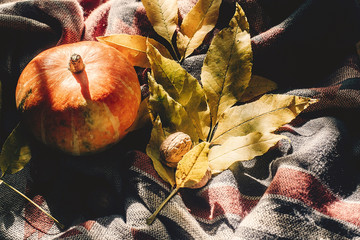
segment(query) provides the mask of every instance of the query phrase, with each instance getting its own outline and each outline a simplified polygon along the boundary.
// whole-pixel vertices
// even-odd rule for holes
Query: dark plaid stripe
[[[236,235],[240,237],[248,235],[246,231],[250,228],[256,237],[253,239],[262,239],[262,236],[266,237],[273,236],[275,240],[276,238],[296,239],[354,239],[359,236],[360,233],[358,228],[353,225],[327,216],[305,205],[301,202],[296,200],[279,195],[269,195],[262,199],[250,215],[244,219],[237,230]]]

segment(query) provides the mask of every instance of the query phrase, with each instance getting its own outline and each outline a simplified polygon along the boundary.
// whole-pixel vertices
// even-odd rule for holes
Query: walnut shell
[[[182,132],[177,132],[168,136],[163,142],[160,147],[160,152],[161,158],[164,164],[168,165],[167,166],[175,168],[177,164],[182,158],[192,147],[192,142],[190,136]]]

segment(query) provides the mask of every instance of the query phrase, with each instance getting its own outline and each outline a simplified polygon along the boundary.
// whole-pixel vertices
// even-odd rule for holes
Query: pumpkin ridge
[[[114,138],[119,138],[119,129],[120,125],[118,120],[115,118],[118,118],[114,116],[110,110],[110,109],[106,103],[104,102],[103,101],[103,106],[105,110],[105,111],[107,114],[111,124],[114,130],[115,134]]]

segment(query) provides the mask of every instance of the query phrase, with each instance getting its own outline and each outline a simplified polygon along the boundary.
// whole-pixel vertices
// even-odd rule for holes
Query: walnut
[[[177,132],[168,136],[163,142],[160,147],[160,152],[162,160],[167,166],[175,168],[177,164],[182,158],[192,147],[192,142],[190,136],[182,132]]]

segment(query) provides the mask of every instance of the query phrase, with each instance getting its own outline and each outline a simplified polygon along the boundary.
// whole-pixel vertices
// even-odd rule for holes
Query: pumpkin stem
[[[85,65],[80,55],[75,53],[71,55],[69,62],[69,69],[72,73],[75,78],[79,83],[81,87],[81,92],[85,99],[89,100],[91,97],[89,89],[89,84],[87,75],[85,69]]]
[[[73,73],[78,73],[82,72],[85,68],[85,64],[84,64],[82,59],[80,55],[75,53],[71,55],[69,63],[69,70]]]

